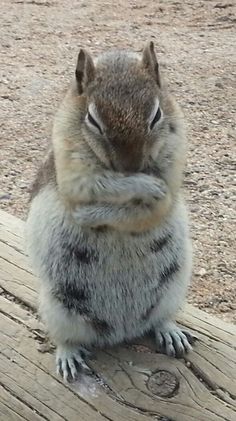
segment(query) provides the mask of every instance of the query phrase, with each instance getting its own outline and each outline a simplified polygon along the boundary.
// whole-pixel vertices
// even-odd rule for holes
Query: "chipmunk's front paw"
[[[165,182],[163,180],[159,179],[154,181],[154,187],[153,198],[156,199],[160,199],[164,198],[164,197],[167,193],[167,186]]]
[[[157,179],[151,176],[146,174],[141,173],[134,176],[127,177],[130,184],[130,188],[132,192],[132,196],[131,199],[135,199],[148,200],[152,199],[156,200],[162,199],[166,195],[167,191],[167,187],[165,182],[161,179]]]
[[[95,220],[93,213],[93,208],[92,210],[91,206],[85,206],[81,207],[77,207],[72,211],[72,215],[77,224],[81,226],[89,226],[93,225],[93,220]]]
[[[147,185],[144,195],[145,196],[150,199],[156,200],[160,200],[164,198],[166,196],[168,189],[166,183],[161,179],[154,179],[150,177],[150,181],[149,185]]]
[[[74,381],[78,378],[79,372],[86,372],[91,374],[91,370],[88,366],[84,360],[88,355],[88,351],[81,347],[59,346],[56,352],[56,362],[57,374],[63,377],[64,381],[69,382]]]
[[[190,332],[184,331],[177,327],[175,323],[171,322],[168,322],[155,329],[155,333],[157,348],[158,351],[166,354],[173,357],[180,358],[193,349],[191,345],[195,342],[197,338],[193,336]]]

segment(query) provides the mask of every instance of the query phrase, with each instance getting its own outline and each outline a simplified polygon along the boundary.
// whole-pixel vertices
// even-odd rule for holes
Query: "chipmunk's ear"
[[[155,79],[159,87],[161,87],[161,84],[159,71],[159,67],[156,56],[154,48],[154,44],[151,40],[145,47],[143,51],[142,59],[142,63],[143,67],[147,69],[149,72]]]
[[[95,77],[95,68],[92,57],[90,55],[86,50],[82,49],[79,52],[77,62],[75,73],[78,89],[79,95],[83,94],[84,91],[88,85]]]

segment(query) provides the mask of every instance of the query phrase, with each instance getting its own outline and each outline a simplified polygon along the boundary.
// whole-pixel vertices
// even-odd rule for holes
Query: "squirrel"
[[[76,379],[81,369],[88,370],[86,349],[113,345],[139,337],[150,331],[154,332],[158,351],[174,357],[181,357],[190,350],[195,339],[189,332],[180,330],[173,319],[184,300],[191,276],[192,258],[191,242],[188,225],[188,214],[181,190],[186,158],[186,140],[184,118],[181,110],[170,94],[161,76],[153,42],[149,42],[140,54],[124,50],[114,50],[101,54],[94,60],[86,50],[81,49],[78,56],[74,79],[55,117],[50,150],[33,184],[26,226],[26,237],[28,253],[35,271],[41,280],[40,289],[39,312],[56,347],[56,364],[58,373],[66,380]]]

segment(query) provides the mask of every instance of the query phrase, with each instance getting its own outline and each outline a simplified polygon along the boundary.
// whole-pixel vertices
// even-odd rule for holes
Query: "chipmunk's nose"
[[[131,173],[133,172],[137,172],[141,170],[143,165],[143,157],[142,153],[138,153],[131,150],[126,150],[128,151],[122,151],[122,153],[118,153],[115,160],[114,165],[117,169],[118,171]]]
[[[122,163],[123,171],[128,172],[136,172],[140,171],[141,167],[142,167],[141,162],[137,161],[133,159],[129,159],[131,160],[124,160]]]
[[[127,139],[117,136],[113,136],[115,137],[110,137],[109,141],[110,147],[110,155],[113,166],[118,171],[131,173],[132,172],[136,172],[141,170],[143,166],[144,157],[145,153],[145,144],[142,137],[136,136],[131,136]]]

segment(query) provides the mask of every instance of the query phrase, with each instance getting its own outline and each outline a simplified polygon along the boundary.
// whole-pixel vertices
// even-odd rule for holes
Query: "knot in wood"
[[[175,394],[176,394],[179,388],[179,382],[175,375],[165,370],[161,370],[151,375],[147,383],[147,387],[150,391],[151,393],[160,397],[171,397]]]

